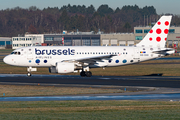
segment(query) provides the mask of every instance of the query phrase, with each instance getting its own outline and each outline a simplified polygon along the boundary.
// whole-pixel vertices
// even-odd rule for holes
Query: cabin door
[[[33,58],[33,50],[34,49],[31,48],[27,49],[27,58],[28,60],[32,60]]]
[[[140,53],[138,48],[135,48],[134,51],[134,59],[135,61],[139,61],[140,59]]]

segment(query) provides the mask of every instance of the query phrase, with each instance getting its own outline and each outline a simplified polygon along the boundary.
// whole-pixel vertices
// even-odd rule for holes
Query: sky
[[[18,6],[22,8],[28,8],[31,6],[35,6],[40,9],[41,9],[49,7],[56,7],[60,8],[64,5],[69,5],[67,4],[74,5],[85,5],[86,7],[91,5],[91,4],[97,9],[100,5],[105,4],[106,4],[110,7],[115,10],[118,6],[121,9],[123,6],[128,5],[135,5],[135,4],[141,8],[145,7],[146,6],[154,6],[155,9],[158,14],[162,14],[169,13],[173,14],[180,15],[180,0],[0,0],[0,10],[10,8],[14,8]]]

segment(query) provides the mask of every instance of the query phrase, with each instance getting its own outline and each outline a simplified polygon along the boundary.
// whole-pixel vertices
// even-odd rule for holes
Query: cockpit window
[[[19,52],[12,52],[11,54],[17,55],[21,55],[21,53]]]

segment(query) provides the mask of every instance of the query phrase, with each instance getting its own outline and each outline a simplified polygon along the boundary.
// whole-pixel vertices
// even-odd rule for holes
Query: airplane
[[[48,67],[50,73],[70,73],[75,72],[79,70],[80,72],[80,76],[85,77],[92,77],[92,72],[88,69],[93,68],[101,68],[118,66],[131,64],[138,63],[144,61],[153,59],[175,53],[175,50],[171,48],[165,48],[165,44],[166,42],[172,16],[162,16],[143,39],[143,40],[134,46],[38,46],[22,47],[15,50],[9,55],[8,55],[2,60],[7,64],[17,66],[27,67],[27,75],[31,77],[31,72],[37,71],[37,67]]]

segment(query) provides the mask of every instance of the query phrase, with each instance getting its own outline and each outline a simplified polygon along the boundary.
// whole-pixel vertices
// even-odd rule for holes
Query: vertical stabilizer
[[[162,16],[152,28],[149,32],[140,43],[137,44],[137,46],[142,47],[157,47],[164,48],[165,46],[165,42],[166,44],[167,37],[169,30],[170,25],[172,17],[173,16]]]

